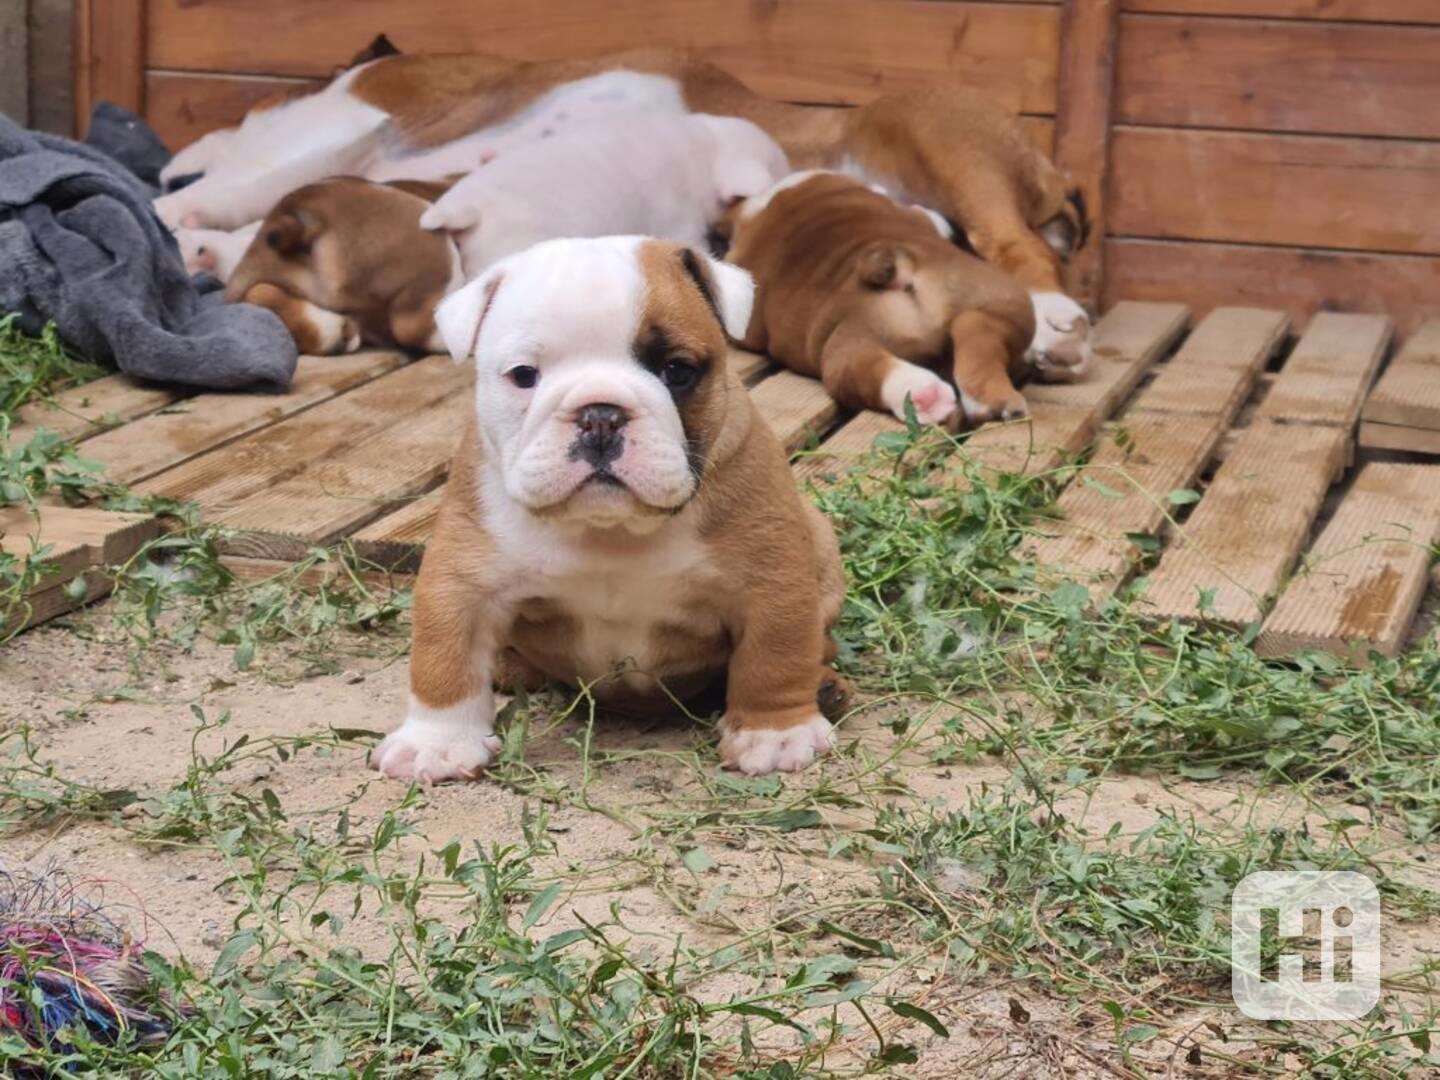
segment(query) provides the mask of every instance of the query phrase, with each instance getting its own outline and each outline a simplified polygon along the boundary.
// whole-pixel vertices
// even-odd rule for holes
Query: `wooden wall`
[[[323,78],[382,30],[406,51],[481,51],[520,58],[560,58],[648,44],[698,48],[766,95],[814,104],[855,105],[890,89],[946,75],[987,90],[1024,116],[1032,133],[1085,188],[1100,228],[1073,270],[1073,288],[1092,302],[1123,298],[1185,300],[1202,312],[1215,304],[1283,306],[1301,318],[1320,308],[1390,312],[1406,328],[1440,309],[1440,214],[1432,211],[1440,184],[1440,0],[605,0],[553,0],[527,5],[498,0],[77,0],[77,113],[101,96],[138,108],[174,148],[239,117],[251,103],[286,85]]]

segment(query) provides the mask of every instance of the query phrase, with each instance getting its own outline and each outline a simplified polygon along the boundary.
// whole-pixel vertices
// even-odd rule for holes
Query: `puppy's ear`
[[[503,279],[503,271],[497,269],[489,272],[450,295],[437,306],[435,313],[436,328],[453,360],[459,363],[476,354],[483,323],[490,310]]]
[[[866,287],[877,290],[899,290],[908,287],[914,280],[915,263],[913,257],[905,249],[887,244],[870,248],[861,255],[858,261],[857,270],[861,281]]]
[[[283,256],[296,256],[308,253],[323,229],[323,224],[315,214],[308,210],[301,208],[281,213],[265,224],[264,231],[265,242],[273,251]]]
[[[726,334],[736,340],[743,338],[747,331],[754,299],[754,283],[749,273],[736,265],[720,261],[689,248],[682,248],[681,253],[681,264],[715,314]]]

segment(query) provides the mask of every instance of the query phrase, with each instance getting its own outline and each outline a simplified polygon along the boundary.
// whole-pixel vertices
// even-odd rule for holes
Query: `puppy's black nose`
[[[576,423],[579,433],[575,446],[579,456],[593,465],[601,466],[617,458],[623,448],[623,437],[622,430],[628,421],[627,415],[621,407],[611,404],[600,403],[587,405],[581,408],[576,417]]]

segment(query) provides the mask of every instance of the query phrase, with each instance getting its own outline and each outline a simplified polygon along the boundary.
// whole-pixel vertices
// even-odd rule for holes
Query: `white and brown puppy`
[[[419,219],[423,228],[454,233],[467,276],[476,276],[497,260],[549,238],[618,235],[644,235],[689,245],[702,245],[709,230],[733,203],[767,190],[790,171],[785,154],[774,140],[748,120],[699,114],[614,111],[597,122],[504,150],[452,186]]]
[[[496,756],[494,682],[540,676],[591,686],[597,697],[630,705],[683,700],[720,683],[727,695],[719,754],[726,765],[754,774],[803,768],[831,746],[831,727],[816,699],[839,696],[830,631],[844,596],[838,549],[830,524],[798,493],[781,447],[727,363],[728,337],[744,331],[753,298],[748,274],[683,247],[640,237],[552,240],[503,261],[442,303],[436,319],[453,357],[475,357],[475,412],[456,460],[416,589],[409,706],[404,721],[375,751],[372,763],[387,776],[435,781],[475,777]]]

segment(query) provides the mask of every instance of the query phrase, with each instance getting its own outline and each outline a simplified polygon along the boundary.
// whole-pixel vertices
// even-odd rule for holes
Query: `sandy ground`
[[[228,711],[230,722],[201,736],[195,748],[208,757],[240,737],[296,736],[332,728],[387,730],[404,702],[405,664],[396,638],[380,650],[383,655],[332,657],[333,671],[277,681],[267,652],[254,671],[237,674],[231,649],[202,642],[191,655],[158,646],[133,669],[129,647],[115,639],[103,604],[70,625],[38,629],[0,649],[4,731],[29,727],[38,758],[72,781],[156,797],[185,781],[197,724],[191,706],[213,719]],[[720,947],[743,933],[792,935],[820,907],[873,893],[874,872],[858,861],[825,858],[820,829],[764,845],[739,832],[707,836],[704,847],[717,865],[699,876],[673,867],[673,850],[637,847],[637,827],[704,794],[691,767],[709,736],[691,723],[610,721],[595,731],[595,748],[611,756],[589,776],[585,800],[563,799],[548,812],[548,835],[556,851],[545,867],[568,883],[562,899],[538,929],[542,934],[575,925],[577,916],[600,921],[612,910],[638,947]],[[1138,1075],[1127,1071],[1113,1047],[1113,1030],[1094,1002],[1063,1003],[1000,972],[960,985],[937,959],[928,959],[881,984],[924,1005],[950,1027],[948,1041],[913,1026],[894,1031],[923,1051],[907,1074],[916,1077]],[[116,882],[110,894],[148,919],[151,947],[178,954],[203,971],[231,931],[240,901],[228,881],[234,867],[187,843],[140,844],[133,828],[144,825],[144,805],[123,810],[119,821],[62,819],[0,839],[0,860],[39,868],[53,861],[73,874]],[[380,780],[367,766],[362,745],[310,750],[283,761],[249,757],[222,776],[221,783],[260,797],[268,789],[292,818],[310,812],[327,823],[347,807],[352,830],[369,831],[405,791],[399,784]],[[1222,786],[1123,776],[1063,803],[1061,810],[1100,831],[1117,822],[1127,834],[1147,827],[1163,808],[1215,822],[1295,822],[1303,818],[1321,832],[1327,812],[1345,810],[1364,819],[1364,808],[1321,808],[1300,804],[1293,796],[1258,797]],[[417,832],[397,848],[397,858],[413,860],[459,838],[465,845],[519,842],[523,817],[537,800],[495,782],[443,786],[427,792],[407,817]],[[1220,1045],[1200,1024],[1216,1021],[1232,1040],[1224,1052],[1237,1053],[1249,1045],[1233,1009],[1164,1018],[1165,1035],[1137,1055],[1134,1067],[1147,1075],[1226,1076],[1224,1066],[1185,1067],[1187,1040]],[[898,765],[909,792],[897,787],[894,800],[959,805],[982,783],[1003,784],[1011,771],[999,759],[938,767],[916,756]],[[844,730],[851,750],[790,783],[842,787],[894,751],[896,735],[864,716]],[[524,756],[554,790],[574,795],[586,783],[573,740],[582,726],[570,721],[532,739]],[[1406,969],[1440,946],[1436,923],[1386,928],[1386,971]],[[347,934],[362,946],[378,946],[386,938],[382,919],[367,911],[349,927]],[[865,828],[871,808],[826,805],[827,823],[837,828]],[[702,992],[719,997],[745,988],[745,976],[721,978]],[[645,860],[658,856],[671,861],[661,876]]]

